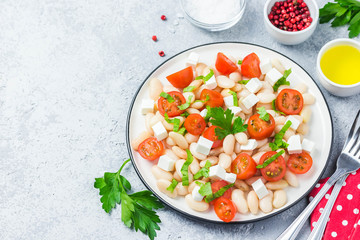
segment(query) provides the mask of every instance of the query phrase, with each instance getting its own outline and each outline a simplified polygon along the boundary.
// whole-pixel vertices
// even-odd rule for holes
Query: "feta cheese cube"
[[[154,132],[154,136],[156,137],[158,141],[160,141],[166,138],[167,136],[168,138],[168,133],[162,123],[159,120],[159,122],[155,124],[152,128]]]
[[[285,124],[286,124],[286,122],[290,121],[292,123],[290,127],[291,128],[296,131],[299,126],[301,122],[293,116],[292,117],[291,115],[287,117]]]
[[[243,110],[239,107],[232,106],[234,107],[229,107],[229,108],[234,115],[235,116],[236,116]]]
[[[252,93],[246,97],[242,100],[243,105],[248,109],[252,108],[258,101],[259,103],[259,98],[254,94]]]
[[[245,86],[251,93],[255,93],[259,91],[262,87],[263,85],[261,81],[257,78],[252,78]]]
[[[199,201],[199,202],[203,200],[201,199],[205,198],[199,193],[200,187],[201,186],[195,186],[192,192],[192,196],[195,201]]]
[[[166,171],[173,171],[174,169],[175,164],[176,160],[173,159],[166,155],[162,155],[162,157],[161,155],[158,161],[158,167]]]
[[[262,181],[263,180],[259,179],[252,184],[253,189],[257,195],[259,199],[261,199],[265,197],[265,196],[269,194],[269,193],[266,187]]]
[[[209,177],[213,180],[224,180],[226,176],[226,172],[224,168],[223,168],[219,165],[214,165],[216,166],[211,166],[209,169]]]
[[[207,155],[208,155],[210,151],[213,144],[213,141],[211,141],[201,136],[200,137],[196,145],[195,151],[202,154]]]
[[[204,119],[207,114],[208,110],[206,108],[204,109],[200,112],[200,114]]]
[[[154,100],[148,99],[143,99],[141,105],[141,113],[144,115],[148,113],[150,113],[154,111],[154,102],[155,104]]]
[[[273,68],[266,74],[265,79],[267,82],[268,80],[268,83],[272,86],[283,76],[277,69]]]
[[[294,135],[290,137],[287,142],[290,145],[287,148],[289,154],[294,154],[301,153],[302,151],[302,147],[301,142],[300,135]]]
[[[235,106],[234,105],[234,100],[233,95],[229,95],[231,96],[224,97],[224,99],[223,99],[225,104],[228,108],[231,107]]]
[[[262,74],[266,74],[272,69],[272,65],[270,59],[268,58],[264,58],[266,59],[262,59],[260,62],[260,69]]]
[[[225,178],[224,180],[230,183],[234,183],[236,181],[237,175],[233,173],[227,173],[225,174]]]
[[[248,144],[242,145],[241,144],[240,149],[243,150],[254,150],[257,146],[258,144],[256,140],[254,139],[249,139],[247,143]]]
[[[302,142],[302,148],[305,152],[306,151],[311,154],[313,151],[315,145],[314,142],[311,141],[305,138],[304,138]]]
[[[191,52],[187,59],[186,64],[187,66],[191,66],[195,67],[197,64],[199,60],[199,56],[200,58],[199,54],[195,53],[196,52]]]
[[[214,74],[209,80],[205,82],[205,86],[207,86],[207,88],[213,90],[211,89],[215,89],[218,85],[217,84],[217,82]]]

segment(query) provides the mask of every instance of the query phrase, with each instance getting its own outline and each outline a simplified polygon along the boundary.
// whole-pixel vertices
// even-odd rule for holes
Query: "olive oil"
[[[322,71],[327,78],[335,83],[343,85],[351,85],[360,82],[360,52],[357,48],[347,45],[339,45],[331,48],[326,51],[321,58],[320,62],[320,66]]]

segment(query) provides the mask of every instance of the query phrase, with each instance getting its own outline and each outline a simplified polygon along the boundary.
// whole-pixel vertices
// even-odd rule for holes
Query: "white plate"
[[[310,123],[310,130],[306,138],[316,143],[316,151],[312,154],[313,160],[313,166],[309,172],[303,175],[298,175],[300,186],[296,188],[290,187],[286,189],[288,200],[286,205],[267,214],[260,212],[256,215],[248,214],[237,214],[233,221],[236,222],[246,222],[259,220],[276,214],[290,207],[307,195],[317,182],[321,176],[327,164],[329,154],[332,146],[333,132],[332,122],[329,110],[326,102],[318,87],[307,72],[293,61],[286,57],[272,50],[259,46],[246,43],[241,43],[227,42],[225,43],[216,43],[198,46],[185,51],[178,54],[168,60],[155,69],[145,80],[135,95],[130,108],[127,121],[127,144],[130,156],[134,166],[139,176],[146,186],[161,200],[167,205],[175,210],[184,214],[187,216],[207,221],[222,222],[216,215],[212,208],[205,212],[197,212],[189,208],[185,202],[185,198],[181,196],[174,199],[170,198],[158,190],[156,185],[156,181],[150,170],[153,164],[158,163],[148,161],[142,158],[137,151],[131,149],[130,142],[138,136],[145,128],[145,117],[140,113],[141,99],[149,99],[149,80],[154,77],[159,78],[165,86],[170,84],[165,77],[185,67],[186,60],[190,52],[194,51],[200,55],[200,61],[210,65],[214,65],[217,53],[222,52],[226,55],[231,55],[235,57],[243,57],[254,51],[261,59],[265,57],[272,58],[278,58],[286,68],[291,68],[293,72],[297,74],[308,87],[310,92],[316,97],[316,102],[312,107],[312,115]],[[297,85],[297,82],[291,82],[291,86]]]

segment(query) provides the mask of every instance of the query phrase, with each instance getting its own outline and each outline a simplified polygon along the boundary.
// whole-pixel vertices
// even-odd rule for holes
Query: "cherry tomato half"
[[[205,89],[203,90],[202,91],[200,97],[201,100],[205,102],[205,104],[211,107],[218,107],[222,106],[224,102],[223,97],[220,93],[213,90]]]
[[[225,222],[229,222],[235,217],[237,209],[234,203],[229,199],[223,197],[219,197],[221,198],[216,199],[214,205],[214,209],[216,214],[221,220]]]
[[[288,115],[295,115],[300,113],[303,107],[303,97],[301,93],[296,90],[292,89],[283,89],[278,95],[276,99],[276,106],[278,110]]]
[[[237,178],[240,179],[247,179],[255,175],[256,171],[257,171],[256,166],[256,164],[252,157],[246,153],[240,153],[233,161],[231,165],[231,172],[237,174]]]
[[[267,181],[274,182],[279,180],[283,178],[285,174],[286,170],[286,164],[284,159],[281,155],[279,157],[264,168],[260,169],[262,175]],[[259,164],[263,164],[265,160],[278,153],[275,151],[269,151],[262,155],[260,159]]]
[[[233,62],[227,57],[222,53],[220,51],[217,55],[217,57],[215,65],[216,68],[221,74],[226,75],[227,75],[233,72],[238,69],[237,65]]]
[[[186,103],[186,101],[184,97],[181,93],[176,91],[168,92],[168,93],[174,100],[174,102],[170,103],[169,102],[166,98],[160,97],[158,101],[158,108],[161,115],[164,116],[165,113],[167,113],[169,117],[173,117],[178,116],[184,112],[186,110],[181,110],[177,107],[179,106],[185,103]]]
[[[218,140],[218,136],[216,136],[215,131],[216,128],[220,128],[216,126],[211,126],[204,131],[203,136],[205,138],[209,140],[214,142],[212,146],[212,148],[216,148],[222,146],[223,142],[223,140]]]
[[[258,56],[254,53],[251,53],[244,58],[241,65],[241,71],[242,75],[248,78],[259,78],[261,74],[260,65],[260,60]]]
[[[270,137],[273,132],[275,128],[275,121],[271,114],[269,114],[269,121],[265,121],[261,119],[259,114],[255,114],[249,118],[248,127],[247,129],[249,134],[253,139],[260,140]]]
[[[155,137],[151,137],[146,139],[141,143],[139,144],[138,151],[141,156],[145,159],[152,161],[158,158],[163,154],[164,148],[164,147],[161,141],[158,141]]]
[[[204,130],[206,126],[206,123],[203,117],[199,114],[190,114],[186,119],[184,123],[184,126],[189,133],[195,135],[200,135]]]
[[[184,88],[188,86],[193,80],[194,78],[193,74],[193,70],[191,66],[188,67],[175,73],[174,73],[166,77],[167,79],[174,87],[179,88]]]
[[[229,183],[224,180],[220,180],[216,181],[211,184],[212,192],[215,193],[223,187],[224,187],[229,184]],[[230,187],[221,197],[229,199],[231,198],[232,189]],[[216,199],[210,202],[212,204],[214,203]]]
[[[299,154],[292,154],[290,155],[287,163],[287,167],[294,173],[299,174],[303,174],[309,171],[312,166],[313,162],[312,158],[307,152],[303,151]]]

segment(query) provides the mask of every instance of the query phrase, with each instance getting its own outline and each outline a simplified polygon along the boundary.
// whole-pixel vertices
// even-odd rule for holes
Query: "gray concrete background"
[[[185,49],[197,45],[219,41],[241,41],[259,44],[276,50],[292,58],[308,71],[318,83],[314,68],[317,53],[326,42],[335,38],[348,36],[346,28],[331,29],[328,24],[319,26],[311,39],[297,46],[284,46],[272,40],[263,27],[262,7],[264,0],[248,1],[247,8],[242,20],[235,27],[222,32],[212,33],[196,28],[184,19],[177,19],[176,14],[181,12],[177,1],[141,1],[81,0],[73,1],[35,0],[23,1],[1,0],[0,5],[0,130],[0,239],[146,239],[145,235],[130,230],[121,223],[119,207],[109,216],[101,209],[98,193],[93,187],[94,177],[98,177],[105,171],[117,171],[122,161],[128,157],[125,142],[125,124],[128,107],[134,93],[148,73],[169,57]],[[296,206],[270,219],[248,224],[220,225],[192,221],[167,208],[158,212],[163,222],[157,239],[273,239],[289,225],[307,204],[307,200],[303,199]],[[339,152],[352,120],[359,107],[360,95],[347,98],[339,98],[331,95],[321,87],[329,104],[334,123],[334,146],[326,176],[334,171],[334,160]],[[135,190],[141,190],[145,188],[132,167],[128,164],[125,175],[131,182]],[[309,233],[309,224],[303,228],[301,240]],[[167,56],[162,58],[157,55],[159,50],[164,50]],[[159,20],[162,13],[169,17],[166,22]],[[156,44],[150,39],[155,33],[159,40]],[[318,5],[323,6],[326,1],[321,0]],[[178,25],[173,24],[175,20],[179,21]]]

